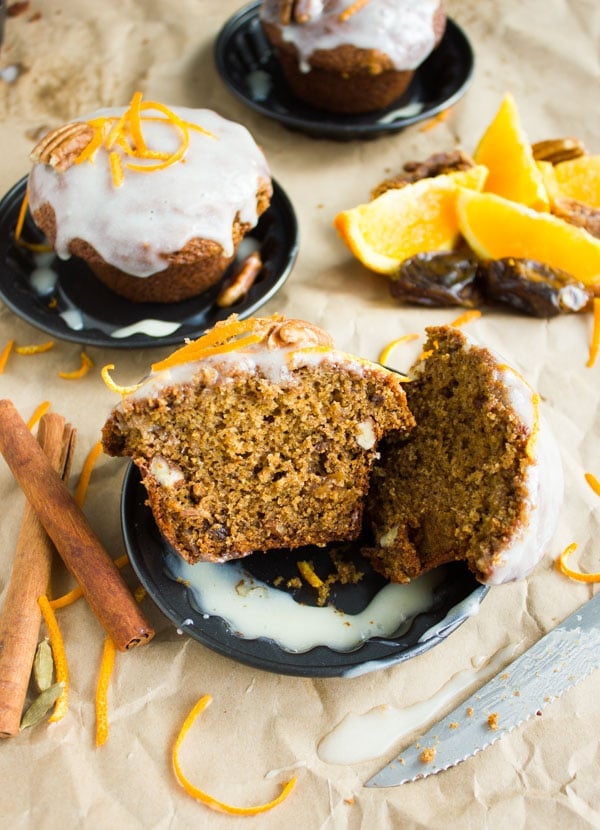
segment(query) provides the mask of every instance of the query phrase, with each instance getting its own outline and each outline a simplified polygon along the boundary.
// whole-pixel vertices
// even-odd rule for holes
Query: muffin
[[[413,78],[415,69],[422,64],[442,38],[446,23],[446,16],[438,0],[264,0],[259,13],[262,28],[273,49],[289,87],[297,98],[315,107],[332,113],[349,114],[367,113],[386,107],[402,96]]]
[[[223,562],[260,551],[355,539],[361,533],[364,504],[381,438],[392,430],[406,434],[415,424],[407,408],[400,375],[380,366],[336,350],[328,334],[309,323],[277,316],[244,320],[231,318],[153,367],[149,376],[114,408],[103,429],[103,447],[109,455],[130,456],[139,468],[156,523],[167,541],[190,563],[200,561]]]
[[[539,410],[539,397],[523,378],[485,347],[480,346],[455,327],[428,328],[428,340],[406,386],[408,404],[417,424],[407,438],[391,435],[380,446],[381,459],[375,467],[367,505],[376,545],[366,552],[375,568],[392,581],[407,582],[442,564],[464,560],[479,581],[495,585],[527,576],[544,553],[557,525],[564,488],[559,450]]]
[[[132,302],[173,303],[201,294],[221,279],[245,234],[255,226],[260,215],[268,208],[273,190],[267,160],[246,128],[207,109],[168,108],[158,102],[144,102],[137,93],[128,107],[105,109],[53,131],[36,145],[32,153],[33,167],[28,178],[28,198],[32,217],[60,258],[80,257],[109,289]]]

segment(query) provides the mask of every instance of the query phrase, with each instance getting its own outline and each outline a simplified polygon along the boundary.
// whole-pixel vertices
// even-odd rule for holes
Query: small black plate
[[[188,588],[167,573],[166,557],[177,556],[159,532],[146,501],[147,495],[136,467],[131,463],[124,478],[121,503],[121,519],[126,549],[133,568],[151,598],[176,627],[212,650],[246,665],[276,673],[308,677],[348,677],[391,666],[427,651],[445,638],[467,619],[479,605],[489,588],[478,583],[468,569],[459,563],[441,569],[433,597],[433,605],[429,610],[414,617],[398,636],[371,638],[353,651],[341,652],[322,645],[302,653],[288,652],[267,638],[245,639],[233,633],[221,617],[207,615],[193,605]],[[296,551],[275,551],[255,554],[244,559],[243,566],[249,575],[270,585],[279,577],[283,577],[282,590],[287,590],[302,607],[315,604],[314,590],[310,589],[293,590],[284,586],[289,576],[298,576],[296,562],[301,559],[323,560],[329,558],[323,548],[304,548]],[[329,601],[349,615],[360,612],[387,582],[372,570],[359,553],[359,543],[345,545],[344,555],[366,572],[363,579],[355,584],[335,585]],[[228,568],[236,563],[229,563],[218,567]]]
[[[98,280],[84,262],[74,257],[64,261],[55,256],[49,266],[56,276],[54,288],[43,294],[33,289],[31,277],[42,258],[14,242],[14,231],[26,188],[26,176],[6,194],[0,203],[0,297],[11,310],[34,326],[61,339],[94,346],[127,349],[178,344],[189,338],[196,338],[217,322],[236,312],[242,319],[250,316],[275,295],[290,274],[298,251],[298,225],[292,205],[282,188],[274,181],[272,202],[256,226],[242,242],[238,254],[252,246],[259,248],[264,263],[263,270],[247,294],[239,303],[227,308],[219,308],[215,302],[221,286],[237,265],[232,264],[220,283],[197,297],[176,304],[133,303],[113,293]],[[168,333],[156,334],[140,332],[118,337],[115,332],[138,324],[142,321],[156,321],[172,325],[164,327]],[[30,242],[44,242],[28,213],[21,238]]]
[[[287,126],[313,136],[344,140],[370,138],[399,131],[410,125],[432,117],[455,103],[466,91],[470,83],[474,66],[474,55],[466,35],[452,19],[448,18],[445,33],[439,45],[416,71],[410,86],[401,98],[384,110],[362,115],[345,115],[329,114],[311,107],[295,98],[285,81],[271,48],[262,31],[258,15],[260,2],[254,2],[242,9],[227,21],[218,35],[215,46],[215,59],[218,72],[231,92],[254,110]]]

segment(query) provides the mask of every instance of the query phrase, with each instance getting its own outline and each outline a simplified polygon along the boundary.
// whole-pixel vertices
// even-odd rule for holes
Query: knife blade
[[[430,776],[458,764],[491,745],[529,718],[541,713],[543,707],[600,667],[600,592],[543,637],[426,732],[416,741],[365,783],[365,787],[390,787]]]

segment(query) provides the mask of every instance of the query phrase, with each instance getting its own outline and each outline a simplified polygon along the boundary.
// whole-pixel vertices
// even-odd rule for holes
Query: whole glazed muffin
[[[206,109],[170,108],[158,102],[144,101],[138,92],[127,107],[105,109],[53,131],[38,143],[31,154],[34,164],[28,179],[28,200],[33,219],[60,258],[80,257],[109,289],[130,301],[171,303],[197,296],[218,282],[233,259],[240,242],[269,205],[272,191],[269,169],[263,153],[245,127]]]
[[[335,113],[356,114],[371,112],[388,106],[405,92],[417,68],[429,55],[442,38],[446,23],[446,16],[438,0],[264,0],[259,13],[262,28],[273,49],[292,92],[301,100],[317,108]]]

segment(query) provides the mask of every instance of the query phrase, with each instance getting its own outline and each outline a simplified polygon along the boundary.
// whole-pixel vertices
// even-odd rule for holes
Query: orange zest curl
[[[427,132],[436,127],[440,123],[441,123],[447,119],[451,111],[451,108],[448,108],[441,111],[436,115],[432,118],[428,120],[425,124],[420,127],[420,132]]]
[[[573,543],[565,548],[555,561],[555,565],[558,570],[565,575],[577,581],[591,583],[600,582],[600,572],[588,573],[573,570],[566,565],[566,559],[578,548],[577,543]]]
[[[27,423],[28,428],[31,430],[38,422],[41,418],[49,409],[51,405],[49,401],[45,401],[38,405],[32,414]]]
[[[0,353],[0,374],[4,373],[8,359],[13,349],[15,341],[12,337],[5,345]]]
[[[263,335],[256,335],[243,339],[237,339],[254,329],[256,323],[251,319],[241,321],[236,318],[220,323],[196,340],[189,342],[166,358],[158,363],[152,364],[151,369],[155,372],[188,362],[201,359],[212,354],[229,351],[247,345],[251,342],[257,342]]]
[[[462,314],[450,323],[451,326],[456,327],[461,327],[466,324],[473,320],[481,317],[481,311],[475,309],[467,311]]]
[[[81,508],[83,504],[86,496],[89,483],[94,466],[103,449],[101,442],[97,442],[90,450],[84,462],[76,488],[74,499]]]
[[[43,353],[50,351],[54,346],[54,341],[51,340],[44,343],[31,345],[19,346],[15,346],[15,352],[21,355],[31,355]]]
[[[318,588],[322,587],[324,583],[314,570],[312,564],[305,560],[297,561],[297,567],[302,577],[311,587]]]
[[[117,394],[126,395],[131,393],[138,389],[141,384],[139,384],[128,386],[121,386],[115,383],[110,375],[110,371],[114,369],[114,364],[108,364],[101,369],[101,376],[104,382],[109,389]]]
[[[81,364],[78,370],[67,372],[60,371],[58,374],[62,379],[71,380],[76,380],[84,377],[94,365],[93,361],[91,359],[85,352],[81,352]]]
[[[339,22],[346,22],[351,16],[359,11],[367,5],[371,0],[356,0],[352,4],[343,11],[339,16]]]
[[[419,338],[419,334],[415,333],[410,333],[401,336],[388,343],[382,350],[378,358],[378,362],[384,366],[387,362],[391,354],[398,345],[415,340]]]
[[[596,296],[593,300],[593,327],[589,350],[589,357],[586,366],[590,368],[594,366],[600,349],[600,298]]]
[[[54,661],[56,682],[63,682],[62,692],[55,702],[53,714],[49,717],[50,722],[56,722],[62,719],[67,712],[69,688],[69,674],[62,636],[51,603],[46,595],[41,595],[37,600],[50,637],[50,644]]]
[[[595,493],[600,496],[600,481],[591,473],[585,473],[584,476],[586,481]]]
[[[113,640],[109,636],[105,636],[99,674],[97,684],[95,697],[96,721],[95,742],[97,748],[105,744],[108,737],[109,730],[108,709],[108,689],[114,666],[116,650]]]
[[[107,151],[113,186],[117,188],[123,186],[125,170],[147,173],[164,169],[184,159],[189,147],[189,131],[193,130],[211,138],[216,138],[213,134],[196,124],[186,121],[177,115],[174,111],[157,101],[142,101],[142,93],[138,91],[133,96],[128,107],[121,116],[100,116],[87,122],[94,129],[94,136],[75,160],[75,164],[86,162],[93,163],[98,150],[102,147]],[[147,122],[156,122],[169,125],[179,136],[179,145],[174,152],[157,151],[148,147],[143,128]],[[132,161],[123,161],[124,157],[128,159],[136,159],[139,163]],[[145,115],[150,111],[161,115]]]
[[[179,751],[184,739],[196,718],[212,701],[212,697],[207,694],[202,697],[194,706],[185,720],[177,737],[172,750],[172,762],[175,775],[178,781],[188,794],[201,802],[212,810],[230,815],[247,816],[256,815],[271,810],[285,800],[294,787],[297,779],[293,777],[285,784],[279,796],[270,802],[252,807],[236,807],[223,802],[211,796],[191,783],[184,775],[179,760]]]

